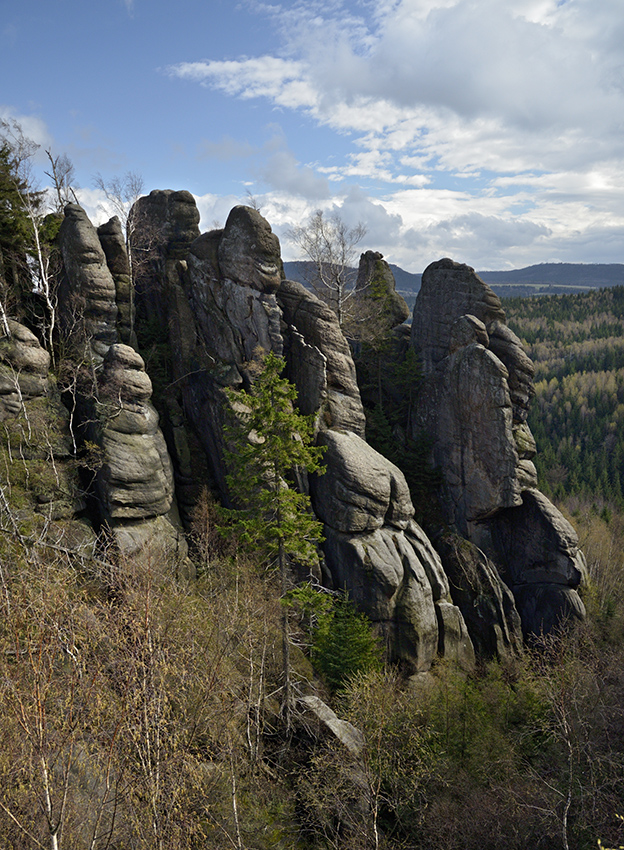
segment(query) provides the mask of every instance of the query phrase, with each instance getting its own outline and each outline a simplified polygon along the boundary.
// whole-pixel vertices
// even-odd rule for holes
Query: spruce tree
[[[281,375],[286,365],[283,359],[272,352],[262,357],[260,369],[248,392],[241,390],[225,390],[233,413],[225,430],[230,449],[225,453],[228,467],[227,485],[237,508],[227,512],[241,544],[261,559],[266,567],[278,566],[282,596],[287,592],[289,564],[291,560],[310,567],[318,562],[318,546],[322,541],[322,525],[315,517],[311,509],[309,496],[289,485],[300,471],[320,473],[323,448],[313,446],[314,428],[312,418],[301,415],[294,407],[298,390]],[[287,728],[290,728],[290,677],[288,613],[284,606],[282,616],[282,627],[284,670],[284,712]]]

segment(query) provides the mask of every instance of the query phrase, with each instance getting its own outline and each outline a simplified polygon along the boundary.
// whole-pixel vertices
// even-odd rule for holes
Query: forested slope
[[[536,367],[535,387],[536,393],[530,416],[530,426],[536,439],[538,450],[536,461],[543,491],[557,499],[578,495],[592,501],[600,508],[623,507],[624,473],[624,310],[624,287],[615,287],[581,294],[505,300],[505,307],[510,324],[523,341]]]

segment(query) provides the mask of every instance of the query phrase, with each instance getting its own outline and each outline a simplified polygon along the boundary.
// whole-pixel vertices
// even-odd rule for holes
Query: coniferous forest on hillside
[[[614,287],[575,295],[552,296],[529,299],[509,299],[504,302],[510,324],[523,341],[536,366],[535,393],[529,424],[537,441],[538,451],[536,461],[544,491],[556,499],[574,496],[590,499],[607,508],[623,506],[624,470],[624,287]]]

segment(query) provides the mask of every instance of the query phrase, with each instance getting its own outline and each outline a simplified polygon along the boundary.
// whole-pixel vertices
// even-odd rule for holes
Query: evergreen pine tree
[[[226,428],[226,436],[230,445],[225,457],[230,471],[227,480],[230,493],[239,508],[227,512],[242,545],[260,557],[267,567],[278,566],[283,596],[288,588],[288,568],[290,560],[310,566],[318,562],[318,546],[322,541],[322,525],[312,513],[309,496],[287,484],[298,471],[322,473],[321,462],[324,448],[313,446],[313,420],[296,412],[294,405],[297,395],[297,389],[281,376],[285,366],[284,360],[271,352],[262,358],[261,368],[248,392],[230,389],[226,392],[233,414]],[[288,612],[284,606],[282,618],[284,673],[284,712],[287,728],[290,724],[290,678]]]

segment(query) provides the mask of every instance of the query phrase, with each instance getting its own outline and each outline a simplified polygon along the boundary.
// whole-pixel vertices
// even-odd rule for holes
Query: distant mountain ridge
[[[478,271],[479,276],[501,297],[571,293],[590,289],[624,285],[624,264],[545,263],[541,263],[522,268],[503,271]],[[397,290],[409,301],[420,289],[422,274],[411,273],[394,264],[389,263],[395,278]],[[306,262],[284,262],[286,277],[305,283]]]

